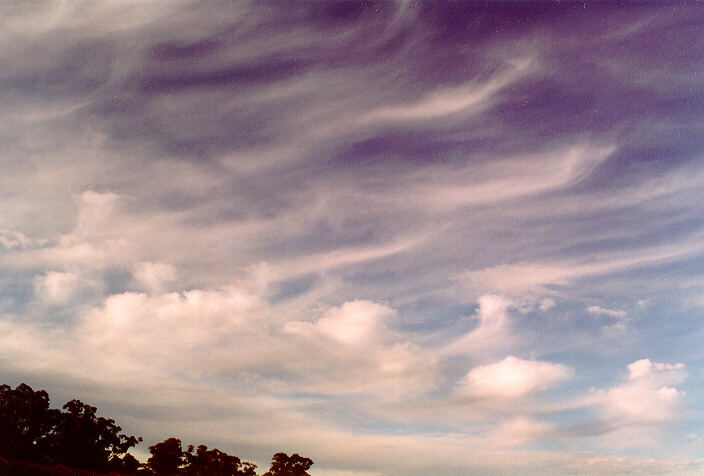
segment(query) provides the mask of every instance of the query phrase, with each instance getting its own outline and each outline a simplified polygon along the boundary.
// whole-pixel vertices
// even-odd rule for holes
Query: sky
[[[314,460],[312,476],[471,475],[704,475],[704,167],[704,9],[694,2],[642,3],[299,2],[79,0],[0,3],[0,383],[47,389],[55,406],[78,397],[144,440],[135,451],[144,462],[148,446],[174,435],[187,444],[205,443],[267,468],[273,452],[297,452]]]

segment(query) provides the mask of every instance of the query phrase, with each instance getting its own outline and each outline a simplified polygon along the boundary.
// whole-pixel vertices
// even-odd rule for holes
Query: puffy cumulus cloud
[[[685,393],[673,386],[682,382],[686,377],[685,365],[681,363],[675,364],[656,363],[645,358],[632,363],[628,366],[629,372],[628,381],[624,384],[616,386],[610,389],[597,391],[594,396],[594,400],[606,418],[619,425],[646,424],[664,423],[676,419],[681,413],[681,401]]]
[[[642,381],[647,380],[652,381],[661,379],[669,381],[673,381],[673,383],[679,383],[683,381],[685,377],[685,364],[681,363],[674,364],[670,364],[653,362],[649,359],[641,359],[628,365],[629,375],[629,380]]]
[[[260,296],[244,288],[231,286],[216,290],[200,290],[155,294],[127,292],[108,296],[102,304],[82,312],[73,324],[42,330],[29,322],[20,326],[7,324],[14,334],[22,333],[25,342],[24,368],[43,368],[51,363],[43,357],[50,355],[70,374],[113,383],[148,377],[203,379],[218,377],[249,384],[282,395],[301,392],[324,395],[372,394],[383,399],[397,399],[431,390],[440,378],[437,354],[412,342],[407,335],[393,330],[391,323],[397,311],[381,304],[365,301],[351,301],[321,312],[321,317],[312,322],[282,320],[277,309]]]
[[[163,371],[188,374],[194,376],[206,376],[242,368],[253,355],[248,351],[267,343],[253,336],[267,335],[267,324],[264,318],[266,308],[260,298],[236,287],[229,287],[221,290],[192,290],[183,292],[152,295],[137,293],[125,293],[109,296],[102,305],[85,312],[74,331],[74,336],[87,352],[92,352],[105,367],[121,373],[128,369],[141,372],[159,368]],[[235,359],[240,350],[244,357]],[[263,348],[256,355],[264,353]]]
[[[459,383],[456,390],[457,395],[482,398],[513,398],[522,397],[533,392],[545,390],[571,377],[573,371],[564,365],[538,361],[524,360],[509,355],[501,361],[492,364],[482,365],[471,370]]]
[[[366,301],[352,301],[331,309],[322,317],[314,322],[291,321],[285,324],[282,330],[287,334],[298,338],[310,354],[315,355],[318,362],[310,362],[310,357],[302,355],[298,357],[298,362],[312,364],[319,372],[319,377],[307,374],[306,378],[316,380],[315,387],[334,393],[345,392],[384,392],[388,397],[395,398],[405,394],[427,391],[433,388],[438,378],[437,356],[413,343],[408,338],[391,327],[391,321],[396,315],[396,311],[384,305]]]
[[[614,388],[606,392],[604,399],[604,409],[608,417],[622,418],[635,423],[654,423],[672,420],[675,416],[682,393],[675,388],[664,386],[653,388],[641,385],[631,385]]]
[[[649,359],[640,359],[628,365],[628,378],[631,380],[642,381],[646,380],[653,381],[665,380],[674,383],[681,383],[685,377],[685,366],[683,363],[671,364],[665,364],[657,362],[653,362]]]
[[[296,334],[311,334],[311,330],[348,345],[362,345],[387,338],[383,333],[388,332],[387,321],[396,316],[396,312],[388,307],[380,304],[366,301],[354,301],[345,303],[341,306],[330,310],[325,316],[314,323],[294,322],[287,323],[283,330]]]

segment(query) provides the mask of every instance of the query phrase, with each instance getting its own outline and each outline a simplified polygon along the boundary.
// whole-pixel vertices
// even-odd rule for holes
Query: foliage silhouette
[[[51,409],[49,396],[45,390],[35,391],[25,383],[14,389],[7,385],[0,385],[0,475],[97,474],[114,474],[152,476],[256,476],[255,465],[216,449],[209,450],[206,445],[189,445],[185,452],[179,439],[170,438],[149,447],[151,456],[145,465],[127,452],[141,441],[141,437],[129,436],[121,433],[122,429],[111,419],[97,416],[97,408],[74,399],[64,405],[63,410]],[[310,476],[307,472],[314,461],[295,454],[277,453],[273,456],[271,468],[264,476]]]
[[[170,476],[179,474],[181,468],[185,462],[185,454],[182,448],[180,439],[174,438],[170,438],[149,447],[149,451],[153,455],[149,458],[146,466],[153,474]]]
[[[123,456],[128,450],[139,442],[141,438],[120,434],[121,428],[115,424],[114,420],[96,416],[97,409],[78,400],[72,400],[64,405],[64,411],[49,408],[50,400],[46,391],[34,391],[29,385],[21,384],[14,390],[6,385],[0,386],[0,456],[43,464],[72,466],[106,473],[112,471],[129,472],[134,469],[136,458]]]
[[[217,449],[209,450],[206,445],[199,445],[194,453],[194,446],[190,445],[186,454],[187,464],[185,471],[186,476],[256,476],[255,470],[256,466],[250,463],[242,461],[238,457],[227,454]]]
[[[47,438],[51,462],[65,464],[71,466],[84,467],[103,472],[117,471],[123,468],[122,456],[132,447],[142,440],[140,438],[120,434],[121,428],[115,424],[114,420],[96,416],[97,408],[86,404],[78,400],[71,400],[62,407],[67,411],[61,413],[52,433]]]
[[[274,455],[272,459],[272,464],[270,470],[262,476],[311,476],[307,471],[314,463],[311,459],[302,457],[296,454],[289,456],[285,453],[279,452]]]
[[[47,462],[46,451],[47,437],[53,429],[60,412],[49,408],[50,400],[46,391],[33,391],[31,387],[25,384],[21,384],[14,390],[8,385],[0,385],[0,455],[7,457],[29,460],[39,462]]]

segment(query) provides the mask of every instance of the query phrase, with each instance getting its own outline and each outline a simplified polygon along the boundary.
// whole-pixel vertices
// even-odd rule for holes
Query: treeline
[[[124,434],[114,420],[97,416],[97,408],[74,399],[64,405],[63,410],[51,409],[49,395],[45,390],[35,391],[24,383],[13,389],[7,385],[0,386],[0,474],[49,474],[44,468],[55,474],[71,474],[71,469],[75,468],[74,474],[113,474],[151,476],[256,476],[256,465],[216,449],[209,449],[204,445],[183,447],[179,438],[169,438],[148,448],[151,456],[143,464],[128,451],[140,442],[143,438]],[[313,464],[313,460],[295,454],[277,453],[273,456],[270,469],[262,476],[311,476],[306,472]]]

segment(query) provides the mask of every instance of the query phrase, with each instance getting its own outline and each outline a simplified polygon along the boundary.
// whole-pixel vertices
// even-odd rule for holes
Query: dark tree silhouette
[[[47,391],[34,391],[29,385],[21,384],[14,390],[7,385],[0,385],[0,475],[57,474],[89,474],[114,472],[126,475],[187,476],[256,476],[255,465],[216,449],[209,450],[206,445],[190,446],[184,452],[180,439],[169,438],[148,448],[152,455],[144,466],[127,451],[143,439],[122,434],[122,429],[111,419],[96,416],[97,409],[78,400],[72,400],[63,406],[64,411],[50,408]],[[273,457],[271,468],[264,476],[310,476],[307,470],[314,464],[311,459],[302,457],[297,454],[276,453]]]
[[[199,445],[194,453],[194,446],[190,445],[186,454],[187,465],[184,472],[188,476],[256,476],[255,470],[256,466],[250,463],[241,461],[238,457],[227,454],[217,449],[208,450],[206,445]]]
[[[21,384],[14,390],[7,385],[0,386],[0,455],[7,457],[22,459],[38,462],[46,462],[46,438],[52,430],[60,412],[49,408],[50,399],[46,391],[34,391],[29,385]]]
[[[123,457],[121,459],[120,464],[121,468],[113,470],[116,472],[128,475],[137,475],[142,465],[135,457],[128,453]]]
[[[46,391],[33,391],[31,387],[22,383],[14,391],[7,385],[0,386],[0,455],[20,460],[43,464],[71,466],[99,472],[119,471],[128,473],[133,472],[136,460],[132,457],[123,456],[128,450],[142,439],[121,434],[121,428],[115,424],[114,420],[96,416],[97,409],[78,400],[73,400],[64,405],[65,412],[49,408],[49,397]]]
[[[285,453],[279,452],[274,455],[272,459],[272,464],[270,470],[262,476],[311,476],[307,471],[314,463],[311,459],[302,457],[296,454],[289,456]]]
[[[171,476],[179,474],[181,468],[185,463],[185,454],[182,448],[180,439],[174,438],[168,438],[168,439],[149,447],[149,451],[153,455],[149,458],[146,466],[151,472],[158,475]]]
[[[120,434],[122,428],[116,425],[114,420],[96,416],[97,409],[78,400],[71,400],[62,407],[67,411],[60,414],[58,421],[51,434],[47,436],[49,448],[49,456],[52,463],[85,468],[103,472],[116,471],[123,469],[123,461],[122,456],[132,447],[142,440],[140,438]]]

